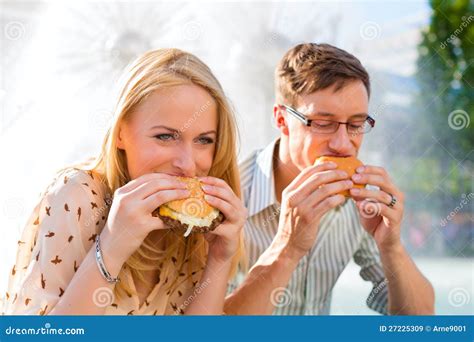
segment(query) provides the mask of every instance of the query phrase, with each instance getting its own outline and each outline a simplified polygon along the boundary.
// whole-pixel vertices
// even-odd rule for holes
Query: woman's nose
[[[187,147],[185,147],[178,150],[174,159],[173,166],[181,171],[185,176],[190,177],[194,177],[196,174],[196,165],[195,160],[193,156],[192,149]]]

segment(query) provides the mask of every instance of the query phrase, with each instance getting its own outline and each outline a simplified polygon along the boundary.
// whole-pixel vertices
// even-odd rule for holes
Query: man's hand
[[[404,194],[394,185],[385,169],[381,167],[367,165],[358,168],[357,173],[352,176],[353,183],[362,184],[371,184],[379,187],[379,190],[360,189],[354,188],[349,191],[353,196],[359,211],[361,223],[368,233],[372,235],[380,249],[390,249],[400,244],[400,233],[404,207]],[[396,202],[391,207],[392,195]]]
[[[348,179],[348,175],[345,171],[335,170],[337,166],[334,162],[325,162],[305,169],[298,175],[282,193],[282,203],[277,234],[275,240],[282,241],[300,258],[306,254],[314,244],[318,232],[320,219],[328,211],[344,203],[345,199],[343,195],[337,193],[349,189],[353,186],[353,182]]]
[[[364,166],[357,170],[357,174],[352,176],[353,181],[358,184],[369,184],[378,186],[380,190],[358,189],[354,188],[349,191],[356,201],[359,211],[361,222],[366,231],[373,236],[380,251],[383,266],[389,289],[388,310],[390,314],[399,315],[403,314],[414,315],[420,314],[425,315],[434,313],[434,290],[429,281],[424,277],[406,251],[401,242],[400,237],[401,224],[404,206],[404,194],[393,184],[384,168],[373,166]]]

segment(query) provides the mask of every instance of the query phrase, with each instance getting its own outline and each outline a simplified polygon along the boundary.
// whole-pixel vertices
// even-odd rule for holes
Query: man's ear
[[[274,125],[279,129],[282,134],[286,135],[290,134],[289,133],[287,118],[287,114],[284,107],[281,105],[275,104],[273,110],[273,115]]]

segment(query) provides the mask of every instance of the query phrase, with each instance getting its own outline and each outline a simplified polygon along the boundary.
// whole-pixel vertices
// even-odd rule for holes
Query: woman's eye
[[[166,141],[170,141],[176,138],[175,137],[173,134],[158,134],[160,135],[156,135],[155,138],[159,139],[157,140]]]
[[[211,138],[207,137],[201,137],[197,139],[200,144],[211,144],[215,141]]]

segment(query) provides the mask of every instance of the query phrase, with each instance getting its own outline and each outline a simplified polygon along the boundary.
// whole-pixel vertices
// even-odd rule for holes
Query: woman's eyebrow
[[[179,130],[169,127],[162,125],[156,125],[158,126],[154,126],[151,128],[152,130],[156,128],[163,128],[176,133],[179,133]]]
[[[212,131],[208,131],[200,133],[199,135],[215,134],[217,135],[217,132],[214,130],[210,130]]]

